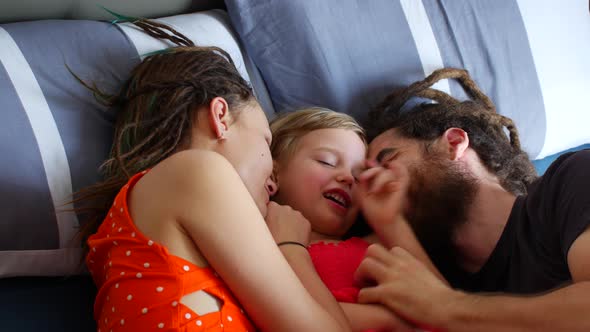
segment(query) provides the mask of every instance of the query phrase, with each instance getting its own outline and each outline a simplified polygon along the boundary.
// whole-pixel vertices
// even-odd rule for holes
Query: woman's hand
[[[310,238],[311,227],[309,222],[300,212],[293,209],[289,206],[281,205],[271,201],[268,205],[268,211],[265,219],[268,227],[276,243],[279,243],[287,241],[292,241],[300,243],[306,246],[309,244]]]

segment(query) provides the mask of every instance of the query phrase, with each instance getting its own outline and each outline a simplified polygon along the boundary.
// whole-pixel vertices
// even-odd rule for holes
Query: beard
[[[406,211],[406,217],[417,237],[433,262],[444,276],[448,278],[462,271],[459,264],[460,253],[456,248],[454,240],[458,228],[467,222],[467,214],[477,192],[477,180],[473,175],[462,169],[456,163],[444,158],[430,154],[419,165],[409,168],[410,182],[408,190],[408,207]]]

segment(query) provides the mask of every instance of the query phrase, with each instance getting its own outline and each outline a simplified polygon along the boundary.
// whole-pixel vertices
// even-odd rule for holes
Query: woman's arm
[[[415,328],[410,325],[387,308],[381,305],[375,304],[339,303],[341,306],[349,320],[353,332],[358,331],[358,332],[368,330],[404,332],[414,332]]]
[[[335,318],[339,321],[342,326],[348,326],[349,322],[345,314],[319,276],[314,266],[308,251],[304,246],[308,246],[310,236],[311,228],[310,224],[299,211],[294,210],[288,206],[283,206],[271,201],[268,205],[268,211],[265,219],[268,227],[274,239],[280,246],[281,251],[291,267],[295,272],[313,298]],[[293,243],[303,244],[303,246],[299,245]]]
[[[263,331],[348,331],[350,327],[337,318],[337,313],[331,312],[310,295],[281,252],[277,247],[255,203],[237,173],[228,161],[218,154],[202,151],[186,151],[174,155],[151,171],[162,179],[158,189],[165,194],[165,202],[175,214],[175,218],[191,237],[201,253],[226,283],[246,310],[256,326]]]

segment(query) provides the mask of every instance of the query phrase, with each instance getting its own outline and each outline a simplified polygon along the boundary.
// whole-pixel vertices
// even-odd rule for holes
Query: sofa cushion
[[[520,130],[523,147],[533,160],[590,142],[590,132],[586,127],[590,120],[590,112],[585,111],[585,91],[590,84],[590,44],[582,41],[590,40],[590,21],[588,17],[588,2],[584,0],[557,2],[550,0],[438,0],[364,1],[346,0],[306,1],[226,0],[227,9],[248,53],[259,68],[266,83],[275,107],[279,111],[312,105],[327,107],[353,115],[363,121],[367,111],[393,89],[421,79],[440,67],[457,67],[467,69],[485,93],[493,99],[500,113],[513,118]],[[441,82],[436,87],[448,92],[458,98],[465,98],[463,91],[453,82]]]
[[[34,275],[53,276],[83,273],[81,248],[74,238],[81,224],[69,203],[72,193],[99,180],[98,167],[107,156],[111,146],[115,114],[97,103],[91,93],[79,84],[68,71],[66,65],[86,82],[93,82],[103,90],[113,92],[146,53],[168,47],[168,44],[157,41],[128,25],[94,21],[75,21],[51,20],[5,24],[0,26],[0,120],[4,124],[0,136],[0,212],[0,277]],[[160,19],[172,25],[199,45],[217,45],[228,51],[244,77],[252,82],[266,112],[273,112],[255,67],[244,57],[224,11],[212,11]]]

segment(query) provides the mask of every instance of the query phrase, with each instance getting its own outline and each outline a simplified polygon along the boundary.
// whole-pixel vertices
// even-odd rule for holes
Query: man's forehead
[[[374,139],[372,141],[369,145],[369,157],[374,160],[376,157],[382,150],[395,148],[396,142],[399,138],[394,129],[389,129],[391,130],[386,131],[379,135]]]

